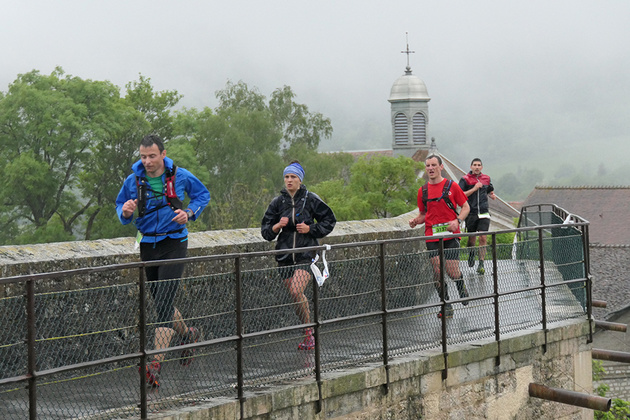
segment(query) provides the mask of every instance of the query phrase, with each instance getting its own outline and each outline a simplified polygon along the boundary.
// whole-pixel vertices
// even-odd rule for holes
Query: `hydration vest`
[[[428,201],[436,202],[443,199],[446,205],[457,215],[459,215],[455,207],[449,197],[449,193],[453,180],[448,180],[444,184],[441,196],[436,198],[428,199],[428,184],[425,183],[422,187],[422,202],[426,212],[428,208],[427,205]]]
[[[150,190],[154,193],[155,197],[165,196],[169,206],[174,210],[183,208],[183,204],[176,194],[175,185],[177,167],[174,163],[172,170],[165,167],[165,176],[164,193],[151,190],[147,180],[146,178],[136,176],[137,193],[138,201],[137,207],[139,217],[146,215],[146,200],[147,192]],[[151,211],[157,210],[162,207],[158,207]]]

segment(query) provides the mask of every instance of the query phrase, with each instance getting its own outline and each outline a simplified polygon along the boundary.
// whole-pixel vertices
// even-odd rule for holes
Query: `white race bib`
[[[448,231],[448,229],[449,223],[441,223],[443,224],[438,224],[434,225],[431,227],[432,235],[434,236],[450,234],[451,232]]]
[[[140,246],[140,244],[143,238],[143,234],[139,231],[138,230],[134,246],[134,250],[138,250]]]
[[[320,271],[316,264],[319,259],[319,255],[317,253],[312,261],[310,268],[314,275],[317,284],[321,287],[324,283],[327,278],[329,278],[329,272],[325,254],[326,254],[326,250],[330,250],[332,248],[328,245],[325,245],[326,249],[322,251],[322,261],[324,265],[324,271]]]

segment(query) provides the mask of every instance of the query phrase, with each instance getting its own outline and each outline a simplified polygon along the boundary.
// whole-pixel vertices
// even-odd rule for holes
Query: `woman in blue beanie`
[[[272,200],[267,209],[261,223],[261,234],[265,240],[271,241],[277,237],[276,249],[290,249],[315,246],[319,244],[318,239],[326,236],[333,230],[336,223],[336,219],[332,210],[314,192],[309,192],[302,183],[305,175],[304,170],[298,161],[293,161],[283,171],[285,186],[277,197]],[[310,323],[310,317],[309,304],[304,292],[311,279],[308,267],[315,256],[315,251],[278,254],[276,257],[284,283],[296,305],[296,313],[302,323],[306,324]],[[305,340],[298,345],[298,349],[303,350],[313,349],[315,344],[312,328],[305,328]]]

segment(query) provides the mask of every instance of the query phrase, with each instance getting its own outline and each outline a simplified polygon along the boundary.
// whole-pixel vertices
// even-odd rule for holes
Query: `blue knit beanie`
[[[288,174],[295,174],[300,180],[300,182],[303,182],[303,179],[305,174],[304,170],[300,164],[296,162],[289,164],[283,171],[283,176],[287,175]]]

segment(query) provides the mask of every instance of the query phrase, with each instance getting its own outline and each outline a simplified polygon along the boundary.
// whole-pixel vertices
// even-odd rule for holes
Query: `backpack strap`
[[[422,201],[426,212],[427,209],[427,204],[429,201],[433,201],[437,202],[443,198],[445,203],[458,217],[459,214],[456,209],[449,197],[449,191],[451,187],[453,180],[448,180],[444,185],[441,196],[437,198],[428,199],[428,185],[425,183],[422,187]]]
[[[136,175],[137,199],[138,217],[144,216],[146,212],[146,196],[148,188],[147,182],[145,178],[141,178]]]
[[[165,195],[168,203],[170,207],[174,210],[183,208],[183,203],[178,197],[175,188],[175,182],[177,167],[174,163],[172,171],[167,168],[165,172]]]

